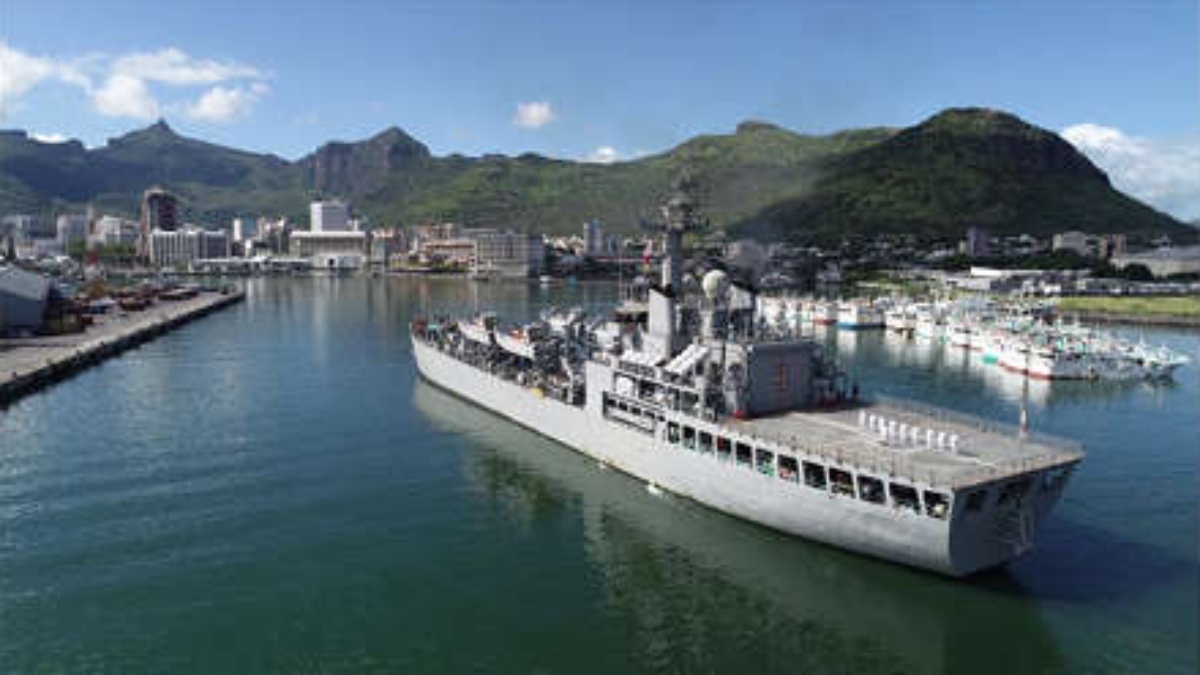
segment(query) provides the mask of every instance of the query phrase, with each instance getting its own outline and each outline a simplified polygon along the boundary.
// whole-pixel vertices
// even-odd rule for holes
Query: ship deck
[[[883,475],[906,476],[930,485],[960,489],[1032,471],[1068,465],[1083,458],[1083,446],[1067,440],[1034,433],[1022,433],[1020,429],[953,412],[900,401],[888,400],[832,410],[797,411],[745,420],[732,420],[725,423],[733,430],[837,461],[873,470]],[[907,426],[908,434],[902,441],[895,433],[885,440],[878,428],[879,420]],[[874,429],[862,423],[862,415],[875,416],[877,421]],[[934,443],[927,442],[926,429],[934,430]],[[948,447],[950,435],[958,436],[954,448]],[[939,447],[936,440],[942,431],[946,442]],[[918,429],[915,439],[912,434],[913,426]]]

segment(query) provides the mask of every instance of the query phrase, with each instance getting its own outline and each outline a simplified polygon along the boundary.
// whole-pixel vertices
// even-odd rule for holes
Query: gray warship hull
[[[945,518],[933,518],[921,512],[882,506],[828,490],[813,489],[801,482],[790,482],[709,453],[683,451],[666,436],[667,419],[660,419],[650,428],[641,428],[600,413],[595,406],[572,405],[469,364],[415,336],[412,341],[415,360],[422,377],[433,384],[646,483],[720,511],[789,534],[882,559],[953,576],[961,576],[1006,563],[1030,549],[1034,530],[1057,502],[1062,489],[1031,489],[1028,495],[1007,506],[977,510],[954,508]],[[707,427],[713,434],[747,435],[737,422],[710,422]],[[803,450],[780,443],[771,449],[803,457]],[[987,481],[973,481],[969,488],[987,487]],[[886,467],[877,471],[881,480],[889,479]],[[952,500],[963,501],[956,490]]]

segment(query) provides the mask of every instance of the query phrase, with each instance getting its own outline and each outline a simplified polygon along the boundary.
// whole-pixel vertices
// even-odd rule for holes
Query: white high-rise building
[[[328,232],[351,231],[348,208],[342,201],[320,201],[312,202],[310,206],[310,220],[312,232]]]
[[[259,221],[254,219],[244,218],[234,218],[232,222],[232,234],[234,242],[242,242],[257,238],[259,231]]]

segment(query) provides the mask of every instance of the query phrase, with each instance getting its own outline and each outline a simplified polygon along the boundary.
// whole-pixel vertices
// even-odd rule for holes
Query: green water
[[[997,573],[961,583],[795,540],[673,498],[654,497],[642,485],[416,380],[405,323],[423,308],[493,308],[510,315],[532,315],[544,303],[603,305],[617,295],[611,286],[555,287],[398,279],[299,279],[251,281],[247,300],[0,411],[0,672],[835,672],[1068,672],[1193,673],[1197,664],[1197,448],[1200,441],[1200,378],[1194,364],[1181,369],[1173,386],[1038,385],[1027,392],[1034,428],[1084,440],[1089,454],[1031,555]],[[963,355],[880,335],[823,334],[867,390],[882,390],[1010,422],[1019,412],[1021,381]],[[1200,357],[1200,333],[1146,330],[1146,336]]]

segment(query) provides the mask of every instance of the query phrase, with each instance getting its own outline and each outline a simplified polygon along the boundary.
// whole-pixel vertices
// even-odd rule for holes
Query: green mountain
[[[1068,230],[1180,233],[1182,224],[1112,189],[1105,175],[1056,135],[999,112],[975,109],[948,110],[918,125],[900,130],[877,128],[807,136],[761,122],[744,122],[732,134],[698,136],[665,153],[609,165],[551,159],[537,154],[436,157],[422,144],[396,127],[361,142],[332,142],[296,162],[227,148],[177,135],[163,121],[89,151],[77,142],[45,145],[19,132],[0,132],[0,212],[52,212],[92,203],[102,210],[134,213],[141,191],[161,183],[181,196],[186,219],[223,224],[236,215],[277,214],[305,222],[307,201],[317,196],[346,198],[374,224],[452,221],[553,233],[575,233],[583,221],[598,216],[615,229],[633,230],[641,218],[652,216],[674,177],[686,168],[697,182],[704,211],[714,227],[763,237],[791,239],[895,231],[958,237],[966,226],[980,224],[999,232],[1047,233]]]
[[[765,238],[826,238],[848,233],[906,233],[930,236],[960,235],[968,226],[980,225],[997,234],[1043,234],[1075,229],[1095,233],[1187,233],[1184,224],[1114,189],[1105,174],[1058,135],[1030,125],[1007,113],[983,109],[950,109],[860,151],[832,158],[817,182],[806,193],[775,203],[733,226],[736,231]]]

